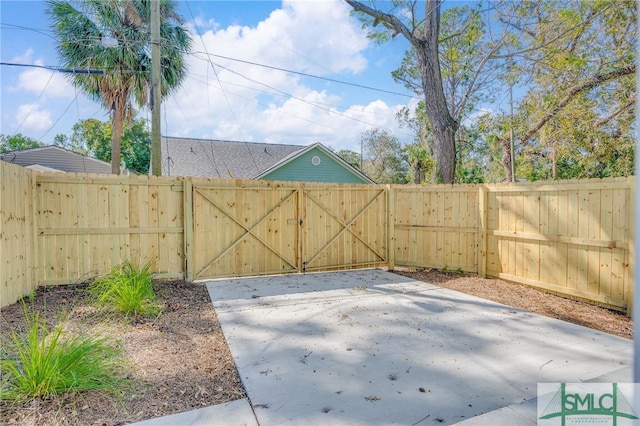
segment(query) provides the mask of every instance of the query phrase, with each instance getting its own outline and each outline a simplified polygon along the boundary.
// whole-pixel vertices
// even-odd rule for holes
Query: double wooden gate
[[[187,212],[193,219],[186,229],[187,234],[187,270],[190,279],[271,274],[384,266],[387,262],[387,193],[383,187],[340,185],[329,188],[325,185],[315,187],[311,184],[294,184],[289,186],[264,182],[256,182],[244,187],[214,185],[194,182],[186,201]]]

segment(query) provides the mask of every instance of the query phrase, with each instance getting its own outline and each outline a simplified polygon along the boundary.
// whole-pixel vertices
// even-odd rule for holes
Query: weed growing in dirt
[[[443,274],[451,275],[455,274],[464,275],[465,272],[464,271],[462,268],[458,268],[454,270],[447,268],[449,267],[445,265],[445,267],[441,269],[441,272],[445,273]]]
[[[24,304],[26,328],[23,332],[13,332],[10,341],[3,342],[0,354],[0,370],[2,374],[0,400],[17,402],[56,395],[99,389],[115,393],[126,381],[117,375],[122,365],[121,350],[113,345],[108,339],[97,335],[65,334],[60,324],[51,330],[39,312],[31,313]]]
[[[153,288],[151,264],[148,263],[139,268],[129,261],[113,268],[109,273],[92,281],[89,287],[89,292],[95,299],[98,305],[110,307],[128,316],[149,315],[156,315],[161,312],[161,308],[156,302],[156,297]]]

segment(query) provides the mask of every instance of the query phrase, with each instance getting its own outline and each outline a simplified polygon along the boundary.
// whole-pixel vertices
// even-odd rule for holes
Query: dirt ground
[[[135,384],[131,391],[116,399],[97,392],[89,392],[82,395],[57,397],[18,406],[0,405],[0,424],[39,425],[120,425],[226,402],[245,397],[237,371],[204,285],[175,281],[156,284],[157,292],[165,310],[159,317],[133,322],[101,320],[95,309],[86,303],[82,285],[40,288],[32,301],[25,299],[28,305],[46,312],[50,324],[58,319],[62,311],[68,312],[68,328],[85,329],[95,327],[120,341],[128,361],[127,373]],[[413,278],[534,312],[583,325],[630,339],[632,335],[632,321],[626,316],[606,309],[540,292],[528,287],[496,280],[434,270],[399,273]],[[21,304],[17,303],[0,310],[0,333],[4,339],[14,330],[21,330],[25,323]]]
[[[80,396],[57,397],[17,407],[0,406],[0,424],[33,425],[119,425],[209,406],[246,397],[205,285],[175,281],[156,284],[157,293],[165,311],[158,317],[136,322],[95,320],[83,294],[83,286],[62,286],[39,289],[33,302],[35,308],[41,309],[45,306],[49,324],[58,319],[63,308],[71,315],[69,328],[97,326],[103,334],[117,338],[122,344],[129,363],[127,370],[135,385],[132,391],[118,399],[96,392],[89,392]],[[12,329],[22,329],[24,317],[21,304],[17,303],[0,310],[0,331],[5,338]]]

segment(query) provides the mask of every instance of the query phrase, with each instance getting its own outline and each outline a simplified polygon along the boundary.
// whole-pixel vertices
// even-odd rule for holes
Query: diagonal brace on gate
[[[231,214],[225,211],[225,209],[205,194],[196,188],[194,188],[199,194],[215,207],[222,212],[244,230],[245,232],[221,253],[200,270],[197,275],[199,275],[210,268],[211,266],[239,244],[246,235],[250,235],[272,252],[287,264],[294,269],[298,269],[295,265],[295,260],[293,263],[280,254],[280,253],[267,242],[258,236],[253,230],[259,226],[263,222],[278,208],[281,206],[296,194],[298,192],[294,190],[277,204],[262,216],[253,226],[249,227],[238,220]]]
[[[364,240],[355,232],[351,228],[354,223],[381,195],[385,194],[385,190],[381,190],[359,211],[348,221],[344,221],[338,216],[334,214],[318,200],[311,196],[306,191],[306,196],[320,207],[331,217],[339,223],[343,228],[335,235],[319,250],[308,260],[305,261],[306,264],[310,264],[339,237],[346,231],[348,231],[380,259],[380,261],[384,261],[385,257],[382,255],[366,241]]]

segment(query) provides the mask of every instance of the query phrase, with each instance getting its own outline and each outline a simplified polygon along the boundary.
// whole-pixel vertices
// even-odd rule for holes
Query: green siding
[[[343,165],[318,148],[314,148],[291,161],[274,170],[262,177],[263,180],[274,180],[291,181],[314,182],[351,183],[361,184],[369,182],[355,171]],[[312,165],[312,159],[315,155],[320,158],[320,165]]]

